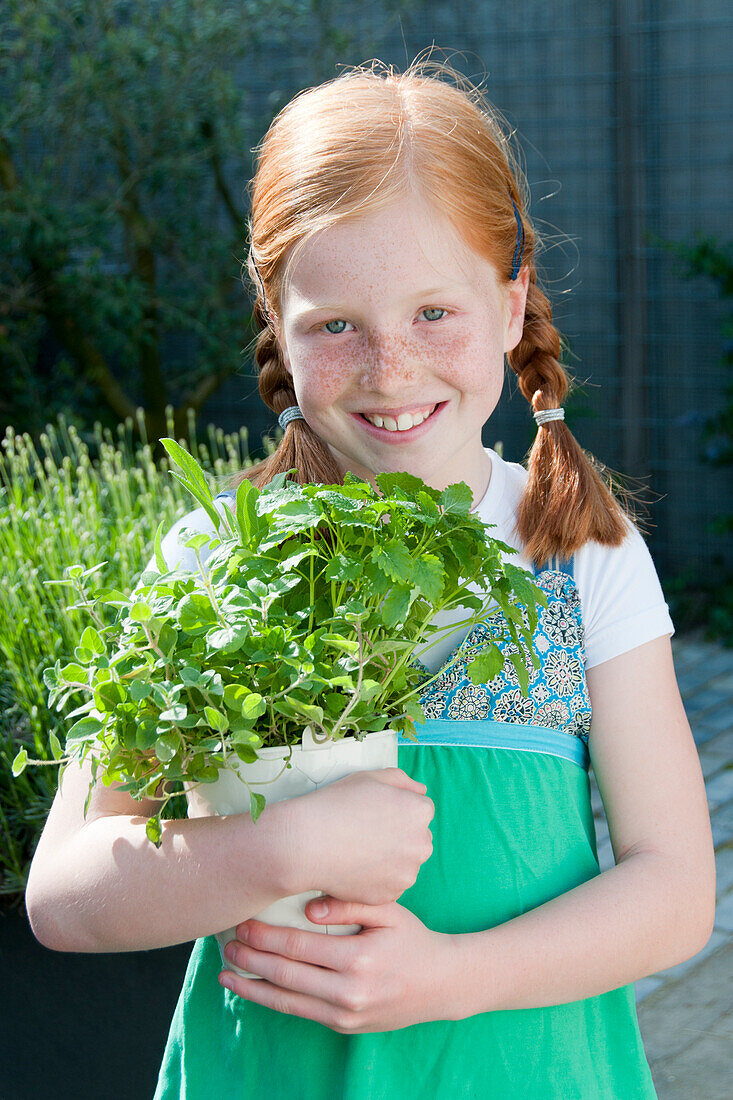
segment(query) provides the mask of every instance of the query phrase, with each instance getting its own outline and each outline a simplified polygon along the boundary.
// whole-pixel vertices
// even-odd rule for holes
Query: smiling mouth
[[[440,402],[434,405],[426,407],[421,419],[413,420],[413,416],[403,414],[398,417],[378,416],[369,417],[362,413],[356,414],[373,428],[395,436],[405,435],[418,428],[433,417],[436,412],[441,409],[448,402]],[[381,422],[375,424],[375,419]]]

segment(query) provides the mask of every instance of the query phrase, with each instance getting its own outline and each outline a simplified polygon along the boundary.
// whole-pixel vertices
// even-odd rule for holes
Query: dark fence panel
[[[547,245],[542,260],[558,326],[571,345],[568,367],[587,390],[568,403],[568,419],[582,444],[611,467],[648,482],[654,497],[650,543],[661,573],[669,575],[691,565],[709,574],[721,553],[733,559],[733,541],[709,533],[710,519],[730,505],[732,472],[702,462],[701,423],[722,405],[727,373],[722,364],[724,306],[710,280],[684,280],[678,262],[656,240],[689,242],[697,232],[722,242],[731,239],[730,139],[731,13],[722,0],[659,3],[654,0],[622,0],[606,5],[589,5],[582,0],[509,4],[491,0],[464,0],[450,6],[431,0],[384,19],[375,55],[400,67],[431,43],[451,53],[454,65],[474,80],[485,80],[489,96],[517,131],[531,187],[531,212]],[[320,74],[282,55],[245,75],[264,119],[299,88],[337,74],[332,67]],[[255,445],[273,419],[260,403],[254,376],[236,378],[207,405],[203,416],[231,429],[247,422]],[[533,422],[511,376],[501,404],[484,432],[487,445],[502,439],[507,457],[520,461],[532,439]],[[354,33],[375,36],[378,7],[349,8],[348,21]],[[367,60],[367,54],[342,58],[348,64]]]

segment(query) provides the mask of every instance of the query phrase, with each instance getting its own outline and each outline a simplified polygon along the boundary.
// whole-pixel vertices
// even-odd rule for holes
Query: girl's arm
[[[86,821],[82,813],[91,774],[91,762],[67,767],[33,859],[26,892],[26,906],[33,933],[43,945],[60,951],[109,952],[158,948],[193,940],[237,925],[280,898],[312,890],[342,890],[368,904],[389,903],[415,883],[420,866],[432,853],[431,822],[435,808],[424,787],[397,767],[355,773],[301,796],[266,805],[255,825],[248,813],[162,822],[162,843],[157,850],[145,834],[146,816],[155,812],[155,802],[136,802],[116,784],[108,788],[97,779]]]
[[[155,802],[137,802],[115,785],[106,789],[98,779],[85,822],[82,812],[91,776],[91,763],[68,765],[33,858],[25,896],[27,913],[35,937],[53,950],[80,952],[112,952],[158,948],[185,942],[232,926],[278,899],[301,890],[296,872],[293,801],[267,805],[256,825],[247,814],[162,822],[162,843],[158,850],[145,834],[146,818],[157,809]]]
[[[461,979],[450,992],[459,1018],[483,1011],[549,1006],[598,995],[681,962],[699,952],[710,938],[715,916],[715,859],[705,788],[697,752],[677,686],[669,637],[664,635],[586,671],[593,712],[589,744],[592,764],[607,816],[616,865],[587,882],[529,912],[487,931],[455,936],[452,953]]]

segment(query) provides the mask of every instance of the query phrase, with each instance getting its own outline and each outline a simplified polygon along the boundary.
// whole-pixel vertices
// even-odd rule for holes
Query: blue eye
[[[344,325],[349,324],[342,320],[331,320],[333,321],[326,322],[324,326],[327,330],[329,325]],[[343,333],[344,329],[342,329],[338,332],[334,332],[329,329],[329,332],[334,335],[338,335]]]
[[[427,307],[422,311],[424,314],[435,313],[440,313],[444,314],[447,312],[441,307]],[[437,318],[429,318],[429,320],[438,320],[443,319],[439,317]]]

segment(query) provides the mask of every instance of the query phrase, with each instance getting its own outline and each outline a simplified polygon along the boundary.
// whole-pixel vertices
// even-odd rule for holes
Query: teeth
[[[430,416],[436,406],[432,406],[424,410],[419,411],[414,414],[406,413],[400,414],[397,420],[388,416],[382,417],[378,415],[373,416],[369,416],[365,414],[365,418],[378,427],[383,427],[387,430],[392,431],[405,431],[417,426]]]

